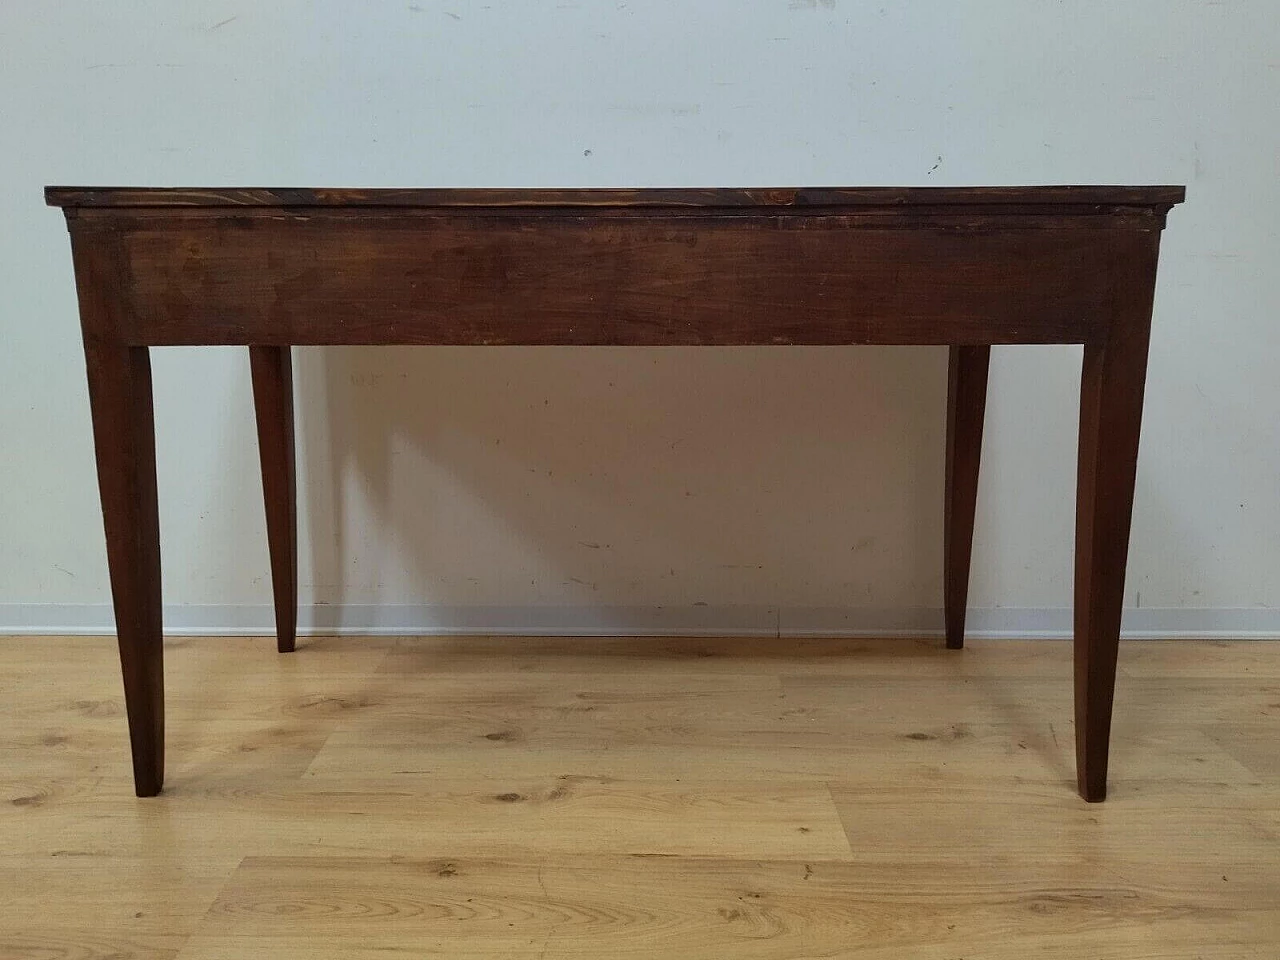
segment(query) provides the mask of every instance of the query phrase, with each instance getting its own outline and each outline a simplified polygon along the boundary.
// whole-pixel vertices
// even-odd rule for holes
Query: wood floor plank
[[[267,780],[256,776],[210,778],[197,788],[178,786],[166,793],[163,804],[130,804],[128,782],[79,788],[49,785],[41,792],[22,784],[21,805],[0,813],[0,827],[10,827],[13,851],[34,855],[69,849],[101,855],[142,856],[170,838],[180,838],[184,856],[218,857],[229,842],[245,853],[285,855],[349,855],[373,853],[427,856],[459,849],[492,855],[521,850],[529,857],[545,851],[568,854],[600,852],[759,857],[836,857],[848,854],[845,833],[825,783],[727,782],[694,778],[680,782],[625,781],[603,776],[511,776],[491,782],[470,778],[465,780],[381,781],[354,773],[346,782]]]
[[[320,720],[310,722],[299,720],[285,724],[259,720],[218,717],[207,721],[187,722],[180,718],[167,726],[168,765],[167,783],[172,786],[191,778],[217,772],[228,776],[253,771],[270,776],[300,776],[310,765],[334,727]],[[63,720],[25,730],[13,729],[0,739],[0,776],[7,778],[69,778],[80,776],[117,780],[130,777],[127,727],[121,718],[110,722],[82,721],[66,716]]]
[[[963,751],[942,740],[917,743],[895,732],[870,734],[853,749],[839,751],[828,741],[786,747],[767,743],[754,747],[745,739],[736,747],[693,743],[613,744],[603,737],[558,744],[533,739],[488,741],[480,738],[469,743],[436,745],[425,739],[377,743],[340,731],[329,737],[304,776],[334,782],[349,777],[351,769],[364,769],[379,777],[476,776],[497,780],[512,776],[530,777],[549,770],[559,775],[669,781],[702,775],[735,782],[757,778],[772,782],[799,780],[817,781],[895,776],[911,780],[989,776],[994,763],[1005,774],[1046,775],[1045,765],[1033,751],[1018,747],[1036,732],[1006,729],[967,729]],[[1066,766],[1047,775],[1065,779]],[[877,747],[894,753],[877,753]]]
[[[978,725],[946,722],[933,715],[895,722],[870,719],[863,723],[802,726],[789,730],[761,730],[759,726],[725,727],[707,723],[684,731],[651,725],[644,735],[629,730],[620,742],[601,730],[572,726],[537,724],[531,715],[518,724],[448,724],[416,731],[396,720],[387,724],[396,734],[358,729],[334,731],[317,753],[305,776],[340,782],[357,768],[377,777],[481,776],[495,780],[511,775],[532,776],[549,769],[563,775],[668,780],[709,773],[728,781],[752,779],[914,783],[924,786],[1001,778],[1054,784],[1067,797],[1075,797],[1071,726],[1061,729],[1049,721]],[[1198,730],[1178,728],[1132,734],[1120,730],[1113,739],[1114,789],[1123,789],[1127,781],[1171,780],[1177,790],[1256,779],[1240,762]]]
[[[38,922],[17,924],[10,922],[0,925],[0,960],[120,960],[174,960],[183,946],[189,941],[189,935],[181,931],[153,935],[116,928],[106,928],[90,920],[81,926],[54,925],[46,926]]]
[[[1134,942],[1152,925],[1162,925],[1168,935],[1210,927],[1244,936],[1262,936],[1269,911],[1217,891],[1200,894],[1165,890],[1088,866],[1017,871],[997,866],[966,883],[949,882],[935,868],[822,861],[728,861],[696,858],[582,857],[519,862],[462,858],[404,859],[248,858],[236,871],[183,953],[183,958],[296,957],[311,948],[341,958],[371,957],[406,949],[420,956],[567,958],[744,958],[855,957],[869,947],[893,947],[910,956],[920,947],[947,947],[956,955],[977,945],[982,956],[1017,957],[1020,944],[1047,936],[1107,934]]]
[[[925,697],[955,722],[1016,722],[1024,718],[1071,717],[1072,685],[1060,679],[1012,677],[913,678],[909,676],[868,679],[855,677],[782,675],[783,694],[805,705],[849,711],[859,709],[881,719],[918,717],[912,706]],[[1125,677],[1117,682],[1115,721],[1212,723],[1280,720],[1280,679],[1261,677],[1174,677]],[[1177,717],[1169,716],[1176,704]]]
[[[1273,788],[1280,788],[1280,746],[1275,738],[1279,724],[1265,720],[1248,722],[1209,724],[1201,728],[1202,732],[1220,748],[1238,761],[1255,776],[1263,780]]]
[[[1277,664],[1280,659],[1280,640],[1229,641],[1225,640],[1176,640],[1172,641],[1122,641],[1119,662],[1122,670],[1130,675],[1147,678],[1178,677],[1207,679],[1232,677],[1276,681],[1280,678]]]
[[[172,957],[191,935],[242,858],[225,852],[210,858],[190,856],[176,857],[168,850],[157,856],[122,856],[115,852],[60,849],[36,856],[0,853],[0,875],[8,879],[0,899],[0,957]]]
[[[896,677],[1014,675],[1059,678],[1070,675],[1072,654],[1070,641],[974,640],[966,651],[947,651],[941,638],[719,637],[680,638],[572,637],[539,636],[535,637],[459,637],[403,638],[379,670],[403,675],[543,672],[559,674],[643,672],[652,678],[668,673],[767,675],[795,674]],[[1000,650],[996,663],[981,652],[994,643]]]
[[[853,857],[858,860],[900,859],[934,861],[947,849],[976,862],[1008,861],[1055,862],[1086,860],[1108,863],[1114,870],[1150,877],[1151,851],[1159,851],[1156,860],[1174,860],[1180,875],[1215,881],[1243,872],[1260,871],[1273,878],[1268,882],[1280,905],[1280,843],[1270,830],[1271,804],[1221,803],[1211,794],[1174,804],[1151,794],[1144,799],[1120,798],[1103,806],[1079,804],[1062,795],[1035,801],[981,789],[954,791],[945,799],[909,798],[901,790],[878,794],[873,790],[833,783],[832,792],[846,829]]]
[[[541,638],[305,639],[285,658],[260,638],[167,640],[169,777],[161,798],[134,798],[114,639],[0,637],[0,959],[277,957],[648,958],[930,960],[1152,960],[1179,957],[1276,960],[1280,920],[1280,644],[1124,643],[1121,654],[1108,803],[1087,806],[1075,795],[1069,643],[991,641],[945,652],[939,641]]]

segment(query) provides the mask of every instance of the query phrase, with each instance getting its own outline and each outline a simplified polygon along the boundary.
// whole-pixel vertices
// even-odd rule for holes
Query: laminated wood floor
[[[980,642],[950,653],[936,640],[304,639],[294,655],[276,655],[272,640],[184,639],[167,642],[169,778],[161,798],[133,798],[118,668],[111,638],[0,638],[0,958],[175,958],[205,960],[398,957],[749,960],[984,960],[1280,957],[1280,643],[1125,642],[1121,652],[1109,801],[1088,806],[1074,794],[1069,644],[1053,642]]]

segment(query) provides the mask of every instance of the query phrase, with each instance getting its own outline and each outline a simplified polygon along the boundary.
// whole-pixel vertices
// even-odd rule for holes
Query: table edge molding
[[[969,206],[1011,213],[1043,213],[1046,208],[1069,208],[1072,213],[1110,214],[1117,208],[1140,208],[1163,214],[1186,198],[1184,185],[1140,186],[1056,185],[1052,186],[688,188],[486,189],[467,188],[393,189],[262,187],[179,187],[47,186],[44,193],[47,205],[65,208],[301,208],[435,208],[450,210],[517,209],[532,211],[541,209],[595,211],[607,209],[709,211],[737,210],[766,211],[771,214],[887,210],[927,210]]]

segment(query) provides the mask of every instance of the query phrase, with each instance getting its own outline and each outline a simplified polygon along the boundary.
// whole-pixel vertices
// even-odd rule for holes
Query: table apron
[[[79,288],[96,290],[101,309],[84,312],[85,337],[137,345],[247,344],[646,345],[1071,343],[1101,340],[1106,336],[1116,280],[1133,261],[1154,262],[1159,226],[1120,220],[1110,229],[1096,218],[1064,219],[1056,225],[989,222],[976,229],[926,223],[881,226],[839,216],[734,218],[630,217],[325,216],[282,211],[279,216],[103,217],[70,222]]]

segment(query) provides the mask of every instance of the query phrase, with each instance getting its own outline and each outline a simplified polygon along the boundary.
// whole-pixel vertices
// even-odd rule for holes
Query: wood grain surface
[[[1184,186],[1127,186],[1061,185],[1051,186],[906,187],[826,187],[511,189],[432,189],[193,187],[183,188],[50,186],[44,191],[47,204],[60,207],[337,206],[446,207],[676,207],[699,208],[735,207],[890,206],[954,206],[999,204],[1017,207],[1073,206],[1107,208],[1129,206],[1164,210],[1186,198]]]
[[[1073,793],[1070,643],[970,641],[968,651],[945,651],[937,641],[555,638],[301,639],[293,656],[262,658],[262,639],[167,640],[171,763],[164,802],[137,801],[129,775],[124,706],[110,638],[0,638],[0,688],[7,706],[0,761],[0,957],[177,960],[328,957],[594,958],[938,960],[1274,958],[1280,938],[1280,645],[1273,643],[1124,642],[1121,646],[1110,802],[1084,806]]]
[[[427,216],[384,213],[375,217],[334,219],[331,214],[259,217],[115,216],[99,222],[72,223],[78,245],[100,250],[116,271],[108,281],[122,308],[85,327],[87,336],[139,344],[236,344],[645,345],[1029,343],[1080,342],[1100,338],[1109,320],[1116,244],[1134,237],[1155,251],[1161,235],[1157,224],[1088,227],[1060,217],[1052,227],[967,220],[912,225],[872,224],[840,216],[685,218],[664,216],[610,220],[593,217],[478,219],[469,215]]]

